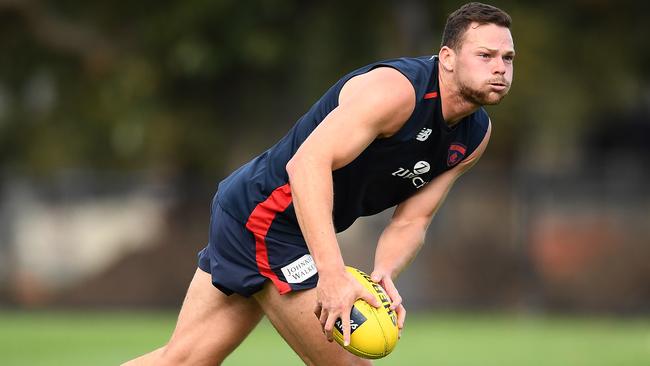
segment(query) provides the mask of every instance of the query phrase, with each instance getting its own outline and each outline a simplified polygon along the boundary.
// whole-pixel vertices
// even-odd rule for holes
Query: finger
[[[397,317],[397,323],[399,331],[399,337],[401,337],[402,330],[404,326],[406,315],[406,311],[403,305],[401,305],[396,309]]]
[[[384,288],[391,300],[391,309],[394,310],[401,305],[402,301],[402,299],[398,291],[393,282],[390,278],[385,277],[383,281],[383,286]]]
[[[329,342],[333,341],[332,331],[335,322],[338,317],[334,316],[335,315],[330,315],[327,319],[325,324],[324,327],[325,334]]]
[[[378,308],[382,306],[380,300],[368,291],[364,289],[360,297],[362,299],[372,306],[376,308]]]
[[[315,306],[314,311],[315,316],[320,319],[320,317],[322,310],[322,305],[320,303]]]
[[[374,271],[373,273],[372,271],[371,277],[370,275],[372,281],[376,283],[379,283],[383,276],[382,274],[376,271]]]
[[[323,329],[324,330],[327,320],[328,316],[328,312],[325,310],[323,311],[321,311],[320,315],[319,320]]]
[[[350,312],[344,312],[341,317],[342,322],[343,334],[344,346],[348,346],[350,343],[351,330],[350,321]]]

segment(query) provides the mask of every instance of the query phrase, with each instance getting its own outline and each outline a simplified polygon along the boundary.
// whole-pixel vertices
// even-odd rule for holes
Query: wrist
[[[392,266],[389,266],[385,264],[375,264],[374,270],[373,273],[381,277],[388,277],[392,279],[393,281],[398,276],[399,272],[396,267]]]
[[[345,266],[342,259],[340,260],[334,260],[323,262],[317,264],[317,269],[320,277],[326,277],[340,275],[346,272]]]

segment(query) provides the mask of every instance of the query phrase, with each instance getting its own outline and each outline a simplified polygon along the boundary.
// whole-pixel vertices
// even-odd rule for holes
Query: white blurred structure
[[[55,194],[48,193],[53,187],[37,186],[29,181],[18,179],[8,179],[0,193],[0,284],[6,282],[9,276],[26,276],[45,288],[55,289],[72,284],[104,269],[117,259],[132,251],[155,244],[155,238],[164,225],[164,216],[170,201],[160,188],[149,185],[127,186],[107,190],[103,187],[104,192],[80,192],[74,187],[64,188],[64,192],[54,187]],[[88,187],[89,181],[80,182]],[[99,182],[90,182],[91,186]]]

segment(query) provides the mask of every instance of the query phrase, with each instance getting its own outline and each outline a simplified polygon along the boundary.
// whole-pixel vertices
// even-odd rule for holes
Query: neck
[[[453,78],[453,74],[446,71],[439,63],[438,68],[438,77],[442,111],[443,117],[448,126],[452,126],[459,122],[463,118],[474,112],[481,106],[469,101],[461,94],[459,88]]]

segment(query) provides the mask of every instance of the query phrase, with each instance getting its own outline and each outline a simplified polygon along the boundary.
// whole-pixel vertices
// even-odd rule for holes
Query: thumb
[[[370,277],[373,282],[377,283],[381,280],[383,276],[380,272],[376,271],[373,271]]]

